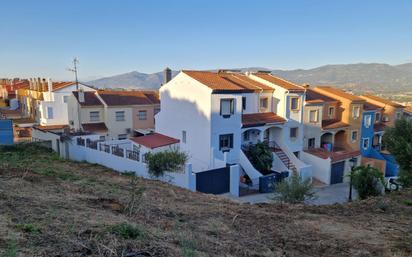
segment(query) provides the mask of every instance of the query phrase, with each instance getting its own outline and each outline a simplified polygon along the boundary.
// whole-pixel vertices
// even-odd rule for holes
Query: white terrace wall
[[[191,164],[187,164],[184,171],[180,172],[165,172],[163,177],[155,178],[150,175],[146,163],[118,156],[98,150],[90,148],[78,144],[75,137],[69,144],[69,153],[70,159],[77,161],[84,161],[95,164],[99,164],[120,172],[134,172],[138,176],[149,179],[157,179],[171,184],[180,187],[195,191],[196,189],[196,180],[195,175],[192,171]]]

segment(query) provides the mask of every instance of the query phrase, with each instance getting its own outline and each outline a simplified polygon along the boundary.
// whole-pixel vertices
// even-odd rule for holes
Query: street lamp
[[[351,202],[352,200],[352,192],[353,176],[353,172],[357,162],[357,158],[352,157],[349,161],[351,169],[350,176],[350,183],[349,194],[348,201]]]

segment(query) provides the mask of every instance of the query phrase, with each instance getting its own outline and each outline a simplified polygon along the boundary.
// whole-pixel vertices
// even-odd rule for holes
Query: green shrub
[[[263,173],[270,171],[272,167],[273,157],[272,151],[267,144],[260,142],[257,143],[257,144],[249,146],[248,151],[247,149],[248,154],[248,158],[249,158],[253,166],[259,171]]]
[[[307,200],[315,198],[315,192],[313,191],[313,187],[311,183],[310,179],[303,180],[301,176],[296,172],[292,172],[291,177],[280,182],[275,184],[275,188],[273,200],[279,202],[296,204],[297,203],[301,203]]]
[[[400,167],[399,176],[399,181],[403,187],[412,187],[412,128],[412,124],[405,119],[401,119],[396,121],[394,128],[386,128],[383,138],[383,142],[389,151],[395,158]]]
[[[145,232],[140,228],[136,226],[126,223],[122,223],[111,226],[109,229],[110,233],[120,236],[125,239],[129,239],[144,238],[145,236]]]
[[[381,195],[384,187],[384,181],[383,174],[377,169],[373,167],[367,166],[359,166],[354,169],[351,176],[353,181],[353,185],[357,191],[360,199],[365,199],[371,196],[377,196]]]
[[[41,231],[36,225],[29,223],[27,224],[18,224],[17,223],[16,228],[24,232],[29,233],[40,233]]]
[[[17,243],[15,239],[13,239],[8,242],[5,250],[3,254],[1,255],[0,256],[3,257],[17,257]]]
[[[407,200],[402,200],[401,202],[406,205],[408,206],[412,206],[412,199],[405,199]]]
[[[176,172],[183,169],[188,157],[186,153],[181,152],[176,149],[172,149],[174,150],[170,150],[154,153],[149,152],[145,154],[145,159],[148,166],[149,173],[153,176],[158,177],[163,176],[165,171]]]

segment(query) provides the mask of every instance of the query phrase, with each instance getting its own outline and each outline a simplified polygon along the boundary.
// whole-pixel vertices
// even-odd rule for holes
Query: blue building
[[[13,128],[13,124],[12,120],[8,119],[0,119],[0,145],[12,145],[14,141]]]
[[[367,164],[370,159],[372,165],[376,167],[378,163],[384,163],[383,167],[382,167],[386,177],[393,176],[397,176],[399,169],[399,165],[395,161],[394,157],[389,153],[384,151],[382,144],[382,137],[385,129],[385,125],[381,121],[380,117],[381,117],[382,108],[378,106],[369,103],[365,103],[364,108],[362,120],[361,136],[360,145],[361,155],[366,158],[364,164]]]

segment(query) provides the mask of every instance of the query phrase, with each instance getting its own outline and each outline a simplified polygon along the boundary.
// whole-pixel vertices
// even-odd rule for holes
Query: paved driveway
[[[349,187],[348,183],[342,183],[334,185],[314,188],[316,195],[316,199],[310,200],[305,202],[306,204],[315,205],[326,205],[338,203],[344,203],[348,201]],[[273,197],[273,194],[257,194],[245,196],[239,198],[235,198],[229,194],[224,194],[223,196],[230,198],[233,200],[244,203],[266,203],[271,202],[271,197]],[[353,194],[352,196],[353,200],[357,200],[357,194],[355,189],[353,189]]]

